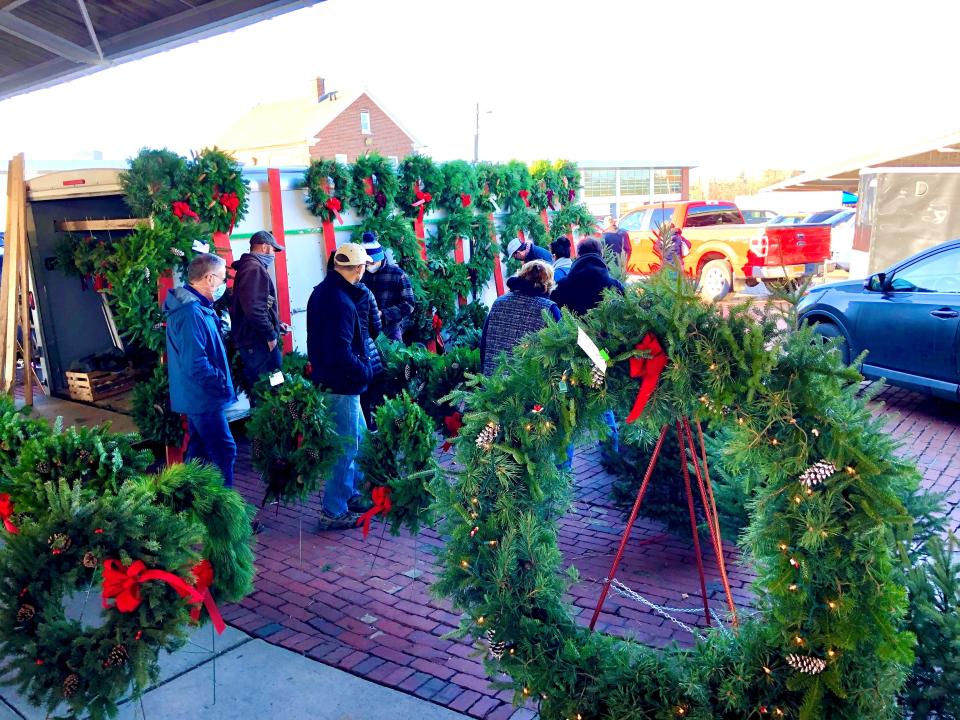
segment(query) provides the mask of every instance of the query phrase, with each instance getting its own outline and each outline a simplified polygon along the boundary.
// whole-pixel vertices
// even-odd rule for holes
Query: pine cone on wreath
[[[834,464],[827,461],[819,461],[811,466],[800,475],[799,482],[806,487],[810,488],[820,484],[836,474],[837,468]]]
[[[37,464],[36,468],[38,473],[43,474],[47,474],[50,470],[50,466],[48,462],[44,460],[40,460]]]
[[[490,420],[476,438],[476,446],[481,449],[489,449],[490,445],[494,442],[500,431],[499,425],[491,421]]]
[[[593,388],[598,389],[604,386],[605,378],[605,373],[595,366],[592,368],[591,379],[591,384]]]
[[[501,660],[506,648],[506,643],[502,641],[495,641],[495,631],[489,630],[485,633],[485,637],[489,645],[489,654],[496,660]]]
[[[80,682],[79,676],[75,673],[70,673],[64,680],[62,684],[62,693],[65,699],[70,699],[76,692],[79,688]]]
[[[184,251],[180,249],[175,247],[171,247],[170,249],[172,254],[177,257],[183,258],[185,255]]]
[[[90,569],[96,568],[98,564],[98,559],[93,552],[88,551],[84,555],[82,559],[82,565],[87,568]]]
[[[299,419],[299,414],[297,406],[295,400],[289,400],[287,403],[287,409],[289,414],[291,418],[295,421]]]
[[[411,366],[408,362],[404,367],[404,378],[407,382],[411,379],[412,375],[412,370]]]
[[[788,654],[785,659],[788,665],[802,674],[815,675],[824,671],[826,667],[826,663],[823,659],[811,656],[802,656],[794,654]]]
[[[122,665],[126,663],[129,657],[126,647],[122,644],[117,644],[110,652],[104,667],[114,667]]]
[[[57,555],[61,554],[69,549],[72,544],[72,540],[65,533],[55,533],[48,538],[48,544],[50,547],[52,554]]]
[[[252,455],[255,459],[259,459],[263,457],[263,451],[262,442],[258,439],[254,439],[252,443],[251,449]]]
[[[22,624],[28,622],[34,618],[36,614],[35,608],[29,604],[25,604],[19,608],[16,615],[17,622]]]
[[[319,462],[319,454],[315,448],[309,448],[305,451],[307,455],[312,462]]]

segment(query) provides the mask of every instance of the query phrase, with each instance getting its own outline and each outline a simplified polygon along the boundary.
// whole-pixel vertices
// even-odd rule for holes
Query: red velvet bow
[[[463,208],[469,207],[471,203],[472,199],[472,195],[463,192],[460,196],[461,203]]]
[[[374,504],[371,508],[358,518],[357,525],[363,525],[363,537],[366,538],[369,532],[372,520],[377,514],[382,514],[386,517],[392,509],[392,504],[390,498],[390,488],[387,486],[377,486],[372,491],[372,499]]]
[[[432,200],[432,194],[421,190],[417,189],[415,194],[416,200],[411,206],[420,208],[419,209],[417,221],[422,222],[427,206]]]
[[[227,211],[231,213],[231,220],[230,227],[227,234],[231,234],[235,224],[237,212],[240,205],[240,200],[236,193],[233,192],[225,193],[214,192],[214,197]]]
[[[375,214],[377,214],[386,208],[387,203],[387,199],[385,193],[381,191],[377,191],[375,195],[375,201],[377,206],[377,210]]]
[[[546,192],[547,203],[551,209],[555,209],[553,201],[554,191],[549,189]]]
[[[341,199],[334,197],[329,197],[323,206],[330,212],[331,212],[338,222],[342,224],[342,219],[340,213],[342,206]]]
[[[520,190],[518,193],[525,203],[526,207],[530,207],[529,196],[529,190]]]
[[[643,358],[635,357],[630,359],[630,377],[643,379],[632,409],[626,420],[627,423],[633,423],[640,417],[650,397],[655,389],[661,373],[667,364],[668,359],[655,335],[649,331],[640,343],[635,346],[637,350],[650,352],[650,356]]]
[[[458,410],[444,417],[444,423],[448,436],[442,447],[443,452],[449,451],[452,446],[452,440],[458,436],[459,432],[463,425],[462,419],[462,415]]]
[[[226,626],[210,591],[214,578],[214,572],[212,564],[205,558],[191,570],[196,580],[194,584],[196,591],[202,594],[203,602],[203,607],[205,607],[217,633],[222,634],[225,630]],[[191,611],[191,619],[195,622],[199,622],[202,607],[198,604]]]
[[[441,331],[444,323],[438,314],[434,313],[432,320],[432,325],[435,335],[434,341],[435,343],[435,352],[438,354],[443,354],[445,350],[445,345],[441,335]]]
[[[175,216],[182,221],[187,217],[193,218],[198,223],[200,219],[197,213],[193,211],[188,203],[183,201],[174,201],[172,204],[172,211]]]
[[[8,493],[0,493],[0,517],[6,530],[12,534],[17,534],[20,530],[11,522],[11,517],[14,511],[14,504]]]
[[[114,607],[121,612],[133,612],[141,602],[141,584],[153,580],[159,580],[167,583],[182,597],[189,598],[190,602],[199,603],[203,601],[203,596],[181,578],[171,573],[161,570],[148,570],[142,561],[135,561],[129,566],[124,566],[119,560],[108,559],[103,562],[103,575],[102,604],[104,608]],[[114,599],[113,606],[107,601]]]

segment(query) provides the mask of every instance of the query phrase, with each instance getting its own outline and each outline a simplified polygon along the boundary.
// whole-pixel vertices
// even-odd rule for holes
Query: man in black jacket
[[[247,387],[251,387],[261,375],[279,370],[281,366],[281,353],[278,344],[281,334],[289,330],[279,319],[276,287],[269,271],[273,265],[275,253],[284,250],[268,231],[258,231],[250,238],[250,252],[242,255],[232,266],[235,272],[231,306],[232,338],[240,353]]]
[[[603,260],[601,247],[599,241],[593,238],[585,238],[578,243],[577,248],[578,257],[571,265],[568,275],[559,281],[550,298],[561,307],[565,307],[579,315],[584,315],[601,301],[603,291],[608,288],[614,288],[622,295],[624,291],[623,285],[611,276],[607,267]]]
[[[358,285],[371,258],[360,244],[346,243],[335,251],[333,268],[313,291],[307,304],[307,343],[309,360],[312,368],[311,380],[327,393],[328,404],[337,433],[345,443],[325,484],[318,530],[342,529],[357,525],[358,513],[367,509],[356,488],[362,477],[354,462],[366,427],[359,398],[372,378],[371,362],[366,353],[365,338],[356,304],[364,300],[367,291]]]

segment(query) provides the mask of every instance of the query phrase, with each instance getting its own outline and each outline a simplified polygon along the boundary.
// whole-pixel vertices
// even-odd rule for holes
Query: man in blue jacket
[[[372,260],[360,244],[346,243],[335,251],[333,268],[313,291],[307,304],[307,343],[309,360],[312,368],[311,380],[325,392],[336,430],[344,444],[330,477],[325,482],[318,531],[352,527],[357,524],[358,514],[368,508],[357,490],[358,481],[363,479],[354,462],[366,427],[361,409],[360,396],[366,389],[373,375],[365,344],[365,337],[357,307],[365,299],[367,290],[359,284],[366,267]]]
[[[223,474],[225,487],[233,485],[233,467],[238,451],[226,418],[225,409],[236,400],[226,352],[221,335],[219,318],[214,309],[214,302],[221,298],[226,288],[226,266],[223,259],[215,255],[203,253],[195,256],[189,265],[187,274],[188,284],[168,292],[165,302],[167,362],[171,410],[187,415],[189,437],[186,460],[195,459],[217,466]]]

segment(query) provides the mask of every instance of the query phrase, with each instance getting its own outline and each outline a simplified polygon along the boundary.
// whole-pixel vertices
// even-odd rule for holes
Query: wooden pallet
[[[135,380],[134,374],[130,370],[119,372],[97,371],[88,373],[84,372],[66,371],[68,389],[71,399],[86,402],[93,402],[126,392],[133,387]]]

